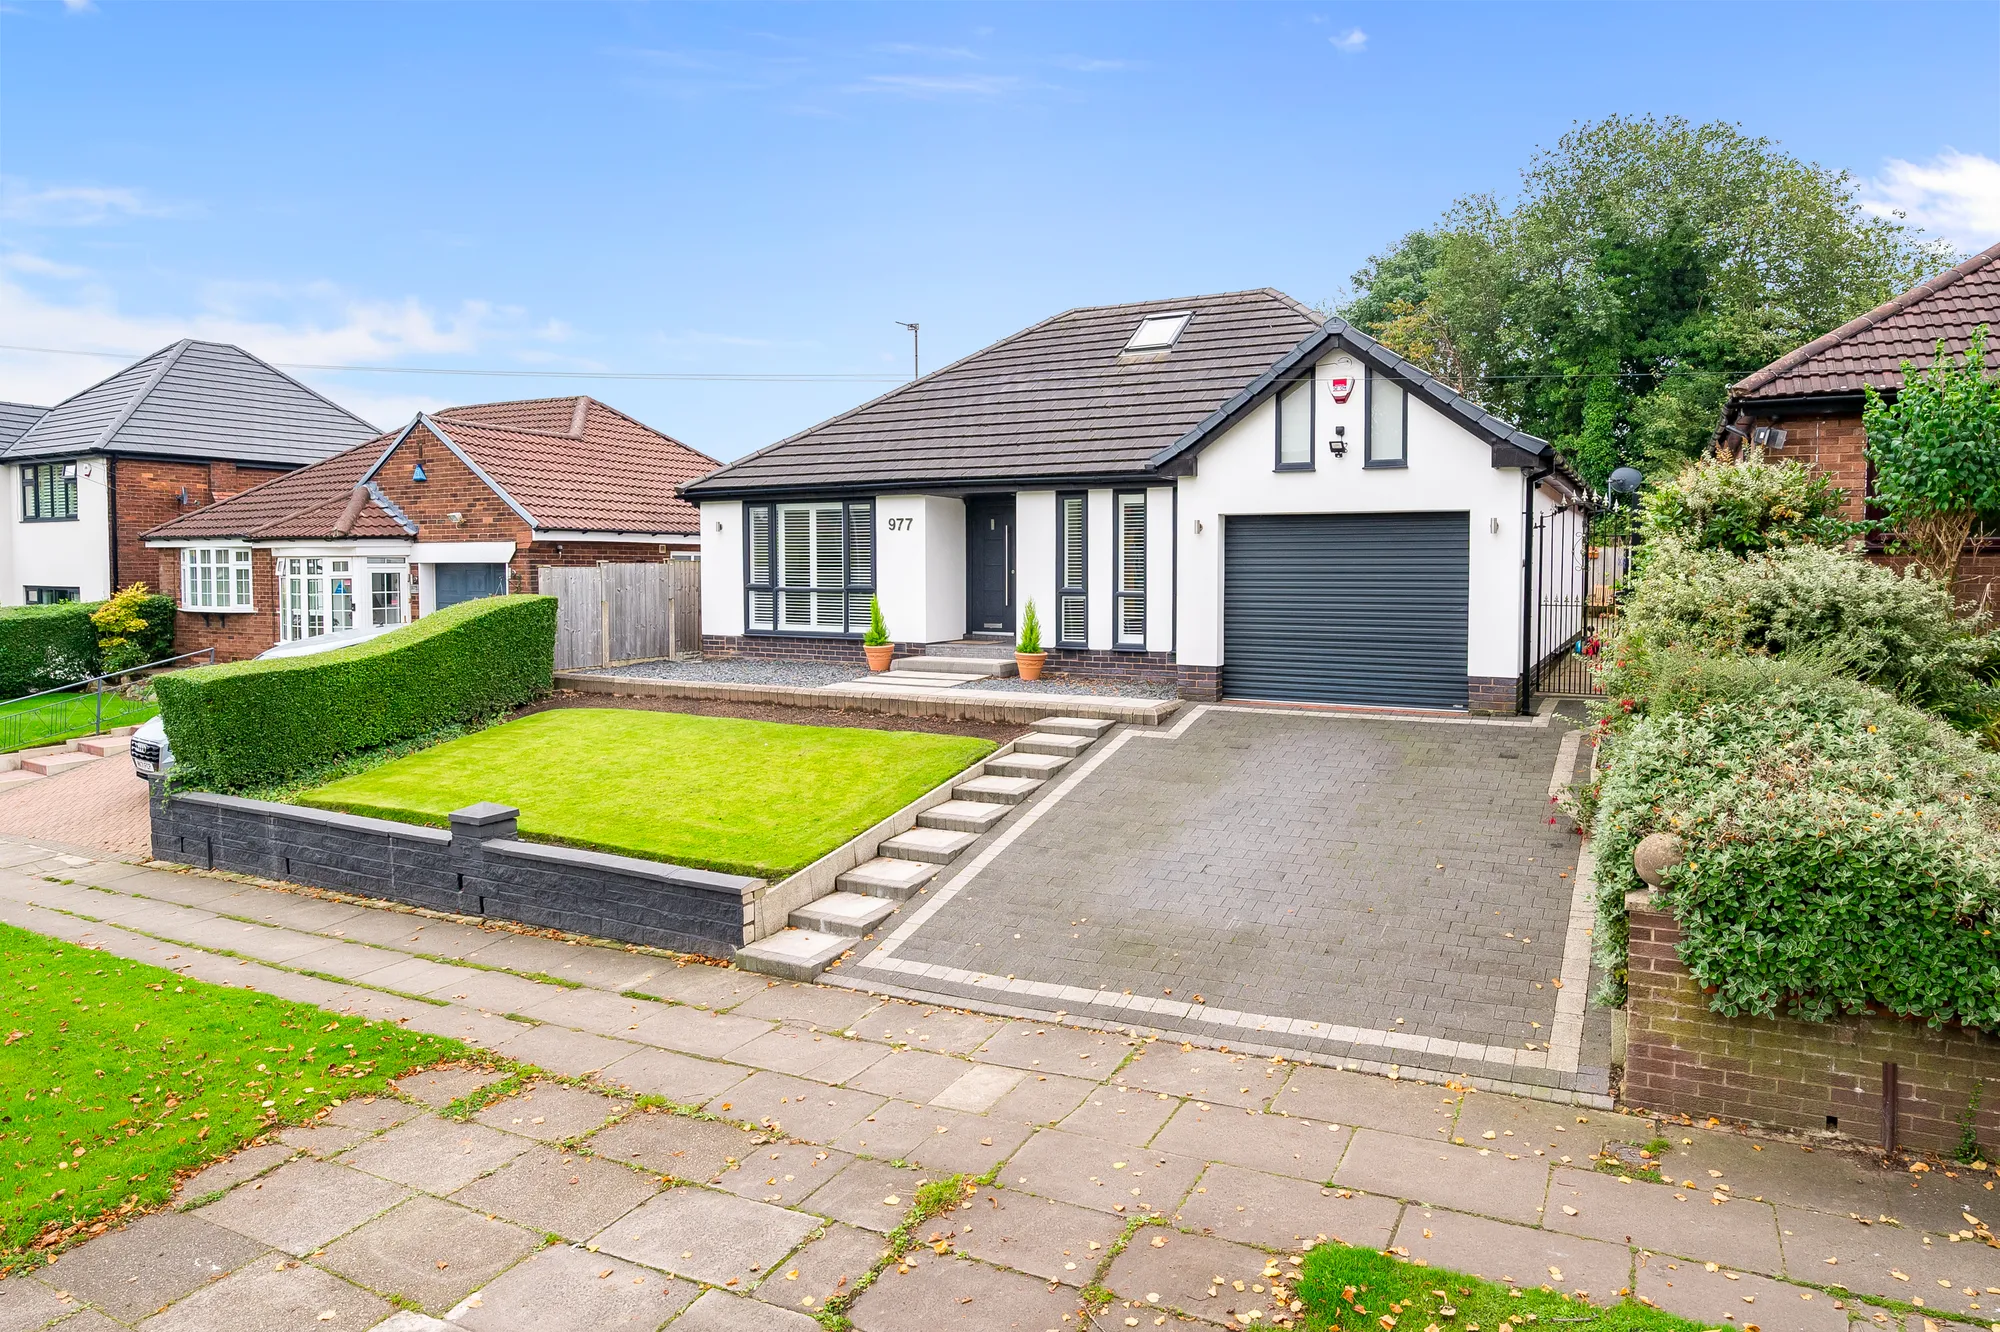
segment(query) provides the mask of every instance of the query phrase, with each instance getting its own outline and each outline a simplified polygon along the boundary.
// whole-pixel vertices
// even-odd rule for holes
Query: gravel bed
[[[1177,696],[1176,687],[1167,684],[1117,681],[1074,681],[1046,678],[1031,682],[1014,677],[1001,677],[974,681],[959,688],[971,690],[1051,694],[1088,695],[1149,699],[1171,699]]]
[[[816,687],[864,677],[869,673],[865,670],[831,663],[724,659],[651,662],[580,672],[584,674],[698,682],[720,682],[765,685]]]

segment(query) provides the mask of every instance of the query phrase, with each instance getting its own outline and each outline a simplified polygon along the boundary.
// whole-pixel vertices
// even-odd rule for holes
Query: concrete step
[[[919,814],[917,823],[922,827],[978,834],[986,831],[1012,811],[1012,805],[953,799],[933,807]]]
[[[1018,673],[1018,664],[1011,655],[974,656],[973,655],[926,655],[897,658],[892,665],[892,671],[934,672],[985,676],[1012,676]]]
[[[900,901],[911,899],[935,877],[941,867],[937,864],[888,856],[878,856],[837,877],[836,885],[841,891]]]
[[[953,790],[953,796],[961,800],[1012,805],[1024,802],[1044,783],[1039,779],[1011,776],[986,775],[960,783]]]
[[[48,754],[23,759],[21,770],[45,776],[53,776],[87,764],[99,761],[97,755],[74,752]]]
[[[868,686],[887,686],[949,688],[988,678],[986,675],[961,672],[920,671],[894,668],[887,672],[877,673],[860,679],[841,682],[845,687]]]
[[[1093,739],[1083,736],[1038,731],[1021,737],[1015,741],[1015,752],[1072,758],[1091,746]]]
[[[985,766],[987,774],[1015,777],[1030,777],[1045,780],[1068,764],[1068,759],[1051,755],[1017,752],[1001,758],[987,760]]]
[[[1036,731],[1043,733],[1057,733],[1084,736],[1094,739],[1100,736],[1114,724],[1110,721],[1090,718],[1058,716],[1043,719],[1036,724]]]
[[[919,826],[886,841],[878,848],[884,855],[938,865],[948,865],[960,852],[978,839],[973,834]]]
[[[791,912],[787,920],[792,927],[833,935],[856,937],[864,935],[897,910],[896,901],[859,893],[837,891]]]
[[[16,769],[0,773],[0,792],[43,780],[42,774]]]
[[[128,755],[130,751],[131,739],[129,734],[107,735],[82,739],[76,742],[79,751],[101,757],[116,755]]]
[[[746,970],[796,981],[812,981],[853,944],[853,937],[800,929],[787,929],[751,945],[738,949],[734,959],[737,966]]]

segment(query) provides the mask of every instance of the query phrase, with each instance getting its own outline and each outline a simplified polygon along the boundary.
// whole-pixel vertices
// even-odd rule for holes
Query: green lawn
[[[0,753],[57,743],[94,734],[98,705],[94,694],[80,691],[0,702]],[[102,699],[104,729],[140,724],[158,714],[157,704],[153,700],[133,701],[115,692],[107,692]]]
[[[188,978],[0,924],[0,1179],[0,1273],[31,1265],[48,1243],[104,1214],[157,1204],[171,1194],[176,1172],[228,1154],[257,1134],[308,1120],[332,1101],[375,1091],[409,1070],[466,1054],[459,1042]]]
[[[1307,1332],[1385,1332],[1413,1332],[1434,1327],[1444,1332],[1515,1332],[1574,1325],[1588,1332],[1692,1332],[1704,1326],[1619,1296],[1616,1290],[1590,1291],[1595,1303],[1561,1292],[1576,1288],[1576,1278],[1559,1275],[1559,1269],[1520,1276],[1535,1284],[1517,1288],[1440,1268],[1411,1264],[1375,1250],[1322,1242],[1306,1253],[1295,1292],[1305,1306],[1298,1325]]]
[[[300,804],[447,827],[449,812],[486,799],[520,807],[522,834],[532,839],[605,850],[701,868],[775,878],[798,870],[994,750],[990,741],[954,735],[798,725],[625,709],[562,709],[535,714],[444,743],[301,794]]]

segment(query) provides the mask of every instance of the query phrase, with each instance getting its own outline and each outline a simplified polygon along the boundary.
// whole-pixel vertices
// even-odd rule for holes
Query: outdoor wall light
[[[412,481],[420,483],[427,481],[427,475],[421,459],[414,464],[411,477]]]
[[[1194,522],[1194,530],[1196,534],[1200,534],[1203,530],[1203,522],[1198,518]]]
[[[1345,425],[1335,425],[1334,430],[1334,438],[1329,441],[1329,449],[1332,456],[1338,458],[1345,457],[1347,450],[1347,444],[1344,437],[1345,433]]]

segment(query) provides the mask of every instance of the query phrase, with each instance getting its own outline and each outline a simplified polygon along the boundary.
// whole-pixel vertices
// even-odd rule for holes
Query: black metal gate
[[[1603,692],[1596,668],[1615,633],[1619,594],[1630,571],[1636,537],[1632,534],[1629,510],[1619,507],[1597,510],[1581,505],[1567,505],[1540,515],[1535,524],[1531,598],[1535,613],[1531,644],[1531,676],[1535,693],[1563,697],[1597,697]]]

